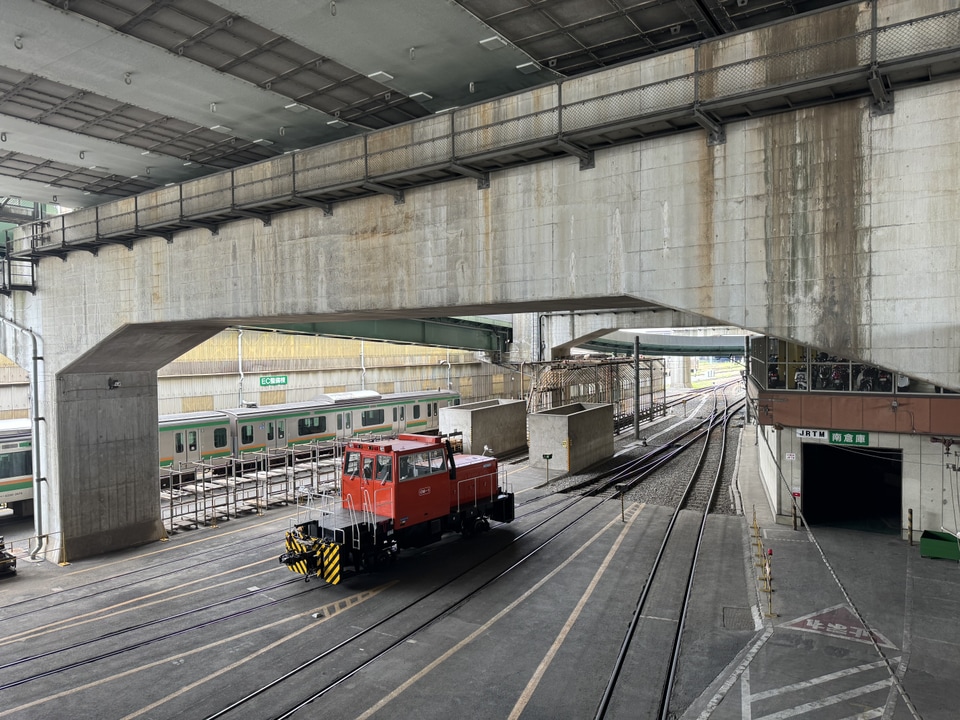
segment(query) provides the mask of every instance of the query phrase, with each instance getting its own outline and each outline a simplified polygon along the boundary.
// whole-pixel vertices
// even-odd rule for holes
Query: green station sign
[[[869,446],[869,433],[861,431],[853,431],[831,430],[829,433],[829,443],[836,445]]]
[[[277,386],[286,385],[288,379],[286,375],[279,375],[277,376],[264,376],[259,378],[259,386],[264,387]]]

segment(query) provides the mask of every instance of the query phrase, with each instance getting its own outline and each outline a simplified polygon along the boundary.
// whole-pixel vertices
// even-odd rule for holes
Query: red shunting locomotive
[[[450,440],[432,436],[401,434],[396,439],[379,442],[353,441],[344,450],[341,480],[341,501],[339,506],[321,512],[287,532],[285,553],[279,561],[308,578],[315,575],[331,582],[339,582],[341,561],[350,561],[357,570],[383,567],[395,558],[400,549],[421,546],[437,541],[445,534],[457,531],[467,536],[489,529],[489,520],[507,523],[514,519],[514,496],[500,479],[497,458],[455,453]]]

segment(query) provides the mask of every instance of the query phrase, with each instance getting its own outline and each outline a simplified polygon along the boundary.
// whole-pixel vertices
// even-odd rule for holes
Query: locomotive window
[[[244,444],[249,444],[253,442],[254,436],[253,425],[241,425],[241,442]]]
[[[419,404],[415,404],[413,407],[413,419],[419,419],[421,415],[421,408]]]
[[[383,483],[392,481],[392,460],[391,456],[385,455],[377,455],[377,480]]]
[[[184,452],[183,434],[178,431],[175,435],[175,453],[179,454]]]
[[[363,459],[363,479],[373,480],[373,472],[374,458],[369,457]]]
[[[285,421],[278,421],[277,427],[278,435],[278,439],[285,439]]]
[[[274,438],[274,422],[267,422],[267,440],[271,442]]]
[[[226,428],[215,428],[213,434],[214,448],[221,448],[227,446],[227,433]]]
[[[414,478],[416,474],[413,456],[401,456],[399,459],[399,480],[404,481],[409,480]]]
[[[194,430],[188,432],[188,444],[190,451],[197,451],[197,432]]]
[[[384,409],[375,409],[373,410],[364,410],[361,415],[361,423],[364,427],[383,424],[384,420]]]
[[[446,470],[446,457],[444,451],[439,448],[402,457],[400,466],[401,480],[408,480],[420,476],[429,475]],[[410,463],[410,467],[405,467],[406,463]]]
[[[348,452],[345,457],[343,475],[356,476],[359,472],[360,456],[360,452]]]

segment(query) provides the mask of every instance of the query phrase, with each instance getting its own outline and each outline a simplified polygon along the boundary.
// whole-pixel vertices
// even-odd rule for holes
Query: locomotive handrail
[[[315,205],[329,214],[335,202],[382,193],[402,202],[404,188],[468,176],[483,184],[490,170],[566,155],[580,156],[582,168],[590,166],[592,149],[659,135],[707,129],[709,142],[723,142],[722,124],[758,114],[795,110],[799,91],[812,95],[799,105],[833,102],[845,98],[872,96],[877,113],[893,110],[884,74],[901,73],[904,85],[936,80],[936,73],[921,71],[937,63],[947,68],[960,54],[960,8],[880,27],[874,2],[869,28],[818,42],[746,58],[776,30],[764,27],[714,39],[621,66],[558,81],[522,92],[325,144],[21,226],[9,244],[9,257],[34,261],[80,249],[96,253],[100,246],[117,242],[128,247],[139,238],[158,236],[172,242],[174,233],[199,226],[215,233],[221,223],[252,216],[269,224],[270,214]],[[823,12],[856,13],[856,6],[843,6]],[[770,108],[761,112],[748,106],[761,98]],[[848,22],[824,23],[819,28],[842,27]],[[13,283],[4,278],[0,291],[9,291]],[[730,39],[751,34],[750,39],[739,43]]]
[[[489,484],[489,494],[483,496],[483,499],[495,496],[497,492],[499,478],[497,472],[490,472],[476,477],[463,479],[457,482],[457,511],[459,512],[464,505],[461,499],[463,486],[471,483],[474,485],[474,489],[472,505],[476,508],[479,504],[480,496],[479,482],[486,480]]]

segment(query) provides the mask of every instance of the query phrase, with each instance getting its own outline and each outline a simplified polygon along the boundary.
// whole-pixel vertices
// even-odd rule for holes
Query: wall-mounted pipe
[[[42,550],[45,543],[42,500],[42,484],[45,480],[41,472],[42,450],[40,424],[44,419],[40,413],[40,382],[39,363],[43,358],[39,351],[40,337],[33,331],[1,316],[0,321],[14,329],[30,336],[32,343],[32,355],[30,412],[32,420],[32,468],[34,499],[34,519],[36,544],[30,555],[31,559],[36,559]]]

